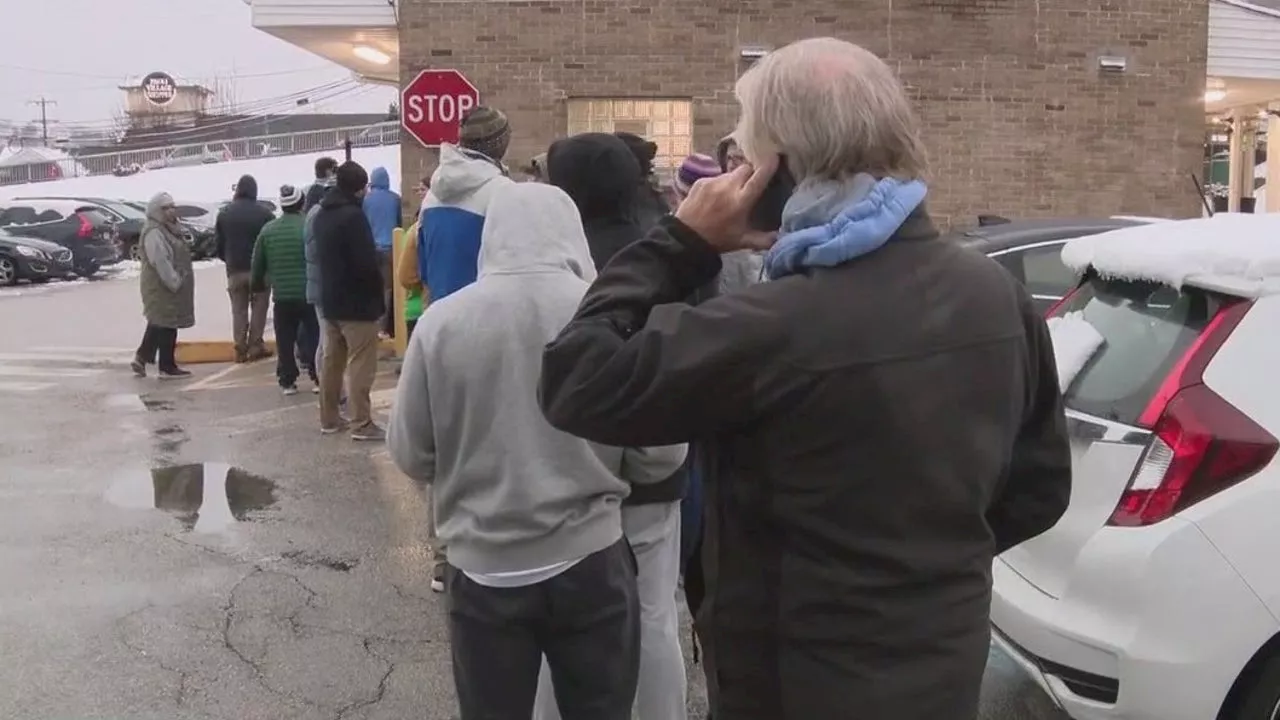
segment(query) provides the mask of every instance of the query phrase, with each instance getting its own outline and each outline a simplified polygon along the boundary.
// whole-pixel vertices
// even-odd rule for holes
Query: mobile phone
[[[796,189],[796,182],[788,167],[785,156],[779,155],[779,161],[776,169],[764,191],[750,212],[748,219],[749,228],[761,232],[777,232],[781,227],[785,205]]]

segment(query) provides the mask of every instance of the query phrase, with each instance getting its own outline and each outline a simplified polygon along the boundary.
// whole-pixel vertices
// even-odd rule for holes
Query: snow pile
[[[1103,277],[1153,281],[1180,288],[1191,277],[1228,277],[1256,281],[1280,281],[1280,214],[1257,214],[1221,213],[1212,217],[1156,223],[1123,228],[1073,240],[1067,243],[1062,252],[1063,263],[1078,273],[1091,266]]]
[[[1103,337],[1084,317],[1082,311],[1075,311],[1061,316],[1050,318],[1047,323],[1052,341],[1057,366],[1060,389],[1063,393],[1069,388],[1075,378],[1093,356],[1103,345],[1105,341]]]
[[[181,201],[217,203],[231,198],[233,184],[245,173],[257,179],[260,198],[274,200],[281,185],[288,184],[304,187],[314,182],[314,163],[321,157],[328,156],[342,161],[341,149],[327,152],[253,159],[147,171],[124,177],[108,175],[69,178],[62,180],[10,186],[0,186],[0,197],[45,196],[74,196],[118,198],[145,202],[158,192],[165,191]],[[378,166],[385,167],[392,176],[393,190],[400,175],[400,145],[367,148],[355,148],[351,157],[369,171]]]

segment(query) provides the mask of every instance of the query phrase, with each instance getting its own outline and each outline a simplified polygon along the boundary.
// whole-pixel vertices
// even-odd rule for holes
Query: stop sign
[[[424,146],[434,147],[444,143],[457,143],[460,123],[467,112],[479,104],[478,89],[457,70],[422,70],[402,91],[401,117],[403,128]]]

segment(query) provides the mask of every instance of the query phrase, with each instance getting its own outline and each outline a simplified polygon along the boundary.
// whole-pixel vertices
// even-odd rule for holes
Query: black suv
[[[994,216],[983,216],[977,229],[952,233],[949,238],[983,253],[996,260],[1028,288],[1038,309],[1044,313],[1076,285],[1079,279],[1075,272],[1061,262],[1061,252],[1066,242],[1073,239],[1159,220],[1152,218],[1118,217],[1107,218],[1011,220]]]
[[[69,200],[13,200],[0,207],[0,228],[12,235],[48,240],[72,251],[73,269],[76,274],[85,277],[93,276],[102,266],[117,263],[120,259],[116,244],[115,224],[111,217],[91,204]]]

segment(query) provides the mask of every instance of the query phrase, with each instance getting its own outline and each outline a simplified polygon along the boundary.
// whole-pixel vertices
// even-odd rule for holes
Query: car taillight
[[[80,224],[76,235],[80,238],[89,238],[93,236],[94,227],[92,223],[85,215],[79,213],[78,217]]]
[[[1055,313],[1075,295],[1079,290],[1081,286],[1077,286],[1066,293],[1062,298],[1057,301],[1047,309],[1044,315],[1045,319],[1055,316]]]
[[[1237,302],[1221,308],[1174,368],[1139,419],[1139,424],[1153,427],[1153,438],[1143,454],[1108,524],[1129,527],[1147,526],[1166,519],[1200,501],[1245,480],[1265,467],[1280,449],[1280,441],[1204,384],[1202,374],[1209,361],[1252,306],[1250,302]]]

